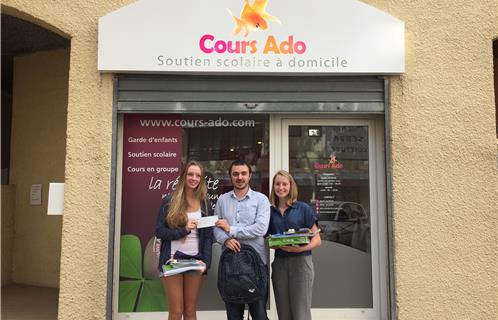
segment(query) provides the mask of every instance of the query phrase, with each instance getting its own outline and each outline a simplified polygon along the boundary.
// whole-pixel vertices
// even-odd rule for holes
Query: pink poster
[[[121,215],[121,234],[129,234],[136,235],[141,240],[142,250],[154,234],[156,221],[162,197],[171,194],[176,186],[181,171],[182,149],[182,129],[179,125],[179,116],[155,114],[124,114],[122,192]]]

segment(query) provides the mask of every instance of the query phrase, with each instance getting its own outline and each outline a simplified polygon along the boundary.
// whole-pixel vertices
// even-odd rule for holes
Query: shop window
[[[269,188],[269,117],[265,115],[240,115],[192,114],[176,115],[154,114],[125,114],[123,119],[122,180],[120,226],[121,265],[127,267],[120,269],[118,296],[119,302],[118,313],[166,311],[164,292],[157,273],[157,257],[153,251],[155,224],[162,197],[170,195],[176,187],[182,165],[189,160],[198,160],[204,167],[209,199],[214,208],[219,195],[233,189],[227,172],[232,161],[236,159],[245,159],[252,168],[251,189],[268,194]],[[217,274],[215,266],[205,279],[198,303],[198,311],[223,310],[224,304],[217,293]],[[213,249],[213,261],[218,261],[221,254],[221,246],[214,244]],[[138,265],[142,267],[130,274],[124,269]],[[130,256],[134,247],[138,254]]]

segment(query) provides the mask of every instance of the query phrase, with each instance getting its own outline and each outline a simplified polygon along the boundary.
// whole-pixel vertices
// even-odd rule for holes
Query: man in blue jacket
[[[235,160],[231,165],[228,172],[233,186],[233,190],[220,196],[216,204],[215,213],[219,218],[214,230],[214,234],[216,241],[228,249],[236,252],[240,251],[241,243],[249,245],[253,247],[259,255],[264,263],[266,264],[268,260],[264,237],[268,229],[270,216],[270,203],[267,197],[263,194],[252,190],[249,185],[252,173],[251,168],[244,160]],[[266,298],[249,304],[249,311],[253,320],[267,320],[266,307]],[[245,306],[245,304],[231,303],[225,302],[228,320],[242,320]]]

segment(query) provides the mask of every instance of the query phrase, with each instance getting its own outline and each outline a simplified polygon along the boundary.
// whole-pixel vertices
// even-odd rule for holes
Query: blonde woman
[[[274,175],[270,199],[272,206],[268,233],[273,234],[282,233],[290,229],[310,228],[312,232],[316,232],[308,244],[299,246],[284,246],[276,248],[274,260],[272,264],[272,280],[276,303],[278,318],[289,320],[311,320],[311,311],[312,291],[314,276],[314,270],[311,253],[313,249],[321,245],[321,239],[318,232],[316,216],[312,208],[304,202],[297,201],[298,191],[295,181],[288,172],[281,170]]]
[[[194,258],[205,263],[205,271],[191,271],[171,276],[161,276],[169,306],[169,320],[195,320],[197,300],[205,272],[210,267],[213,237],[212,227],[197,229],[197,222],[201,217],[213,214],[211,206],[208,204],[204,170],[201,164],[195,161],[191,161],[186,164],[182,172],[176,189],[171,196],[164,199],[161,206],[156,225],[156,237],[161,239],[159,269],[162,273],[162,267],[169,258]]]

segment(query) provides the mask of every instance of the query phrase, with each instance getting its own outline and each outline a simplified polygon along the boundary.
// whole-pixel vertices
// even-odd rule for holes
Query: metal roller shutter
[[[191,112],[214,113],[224,112],[229,113],[246,112],[250,109],[254,112],[275,113],[349,113],[353,112],[370,113],[383,113],[385,98],[385,82],[383,78],[375,77],[315,77],[238,76],[149,75],[120,75],[116,78],[117,102],[118,112],[161,112],[176,113]]]

